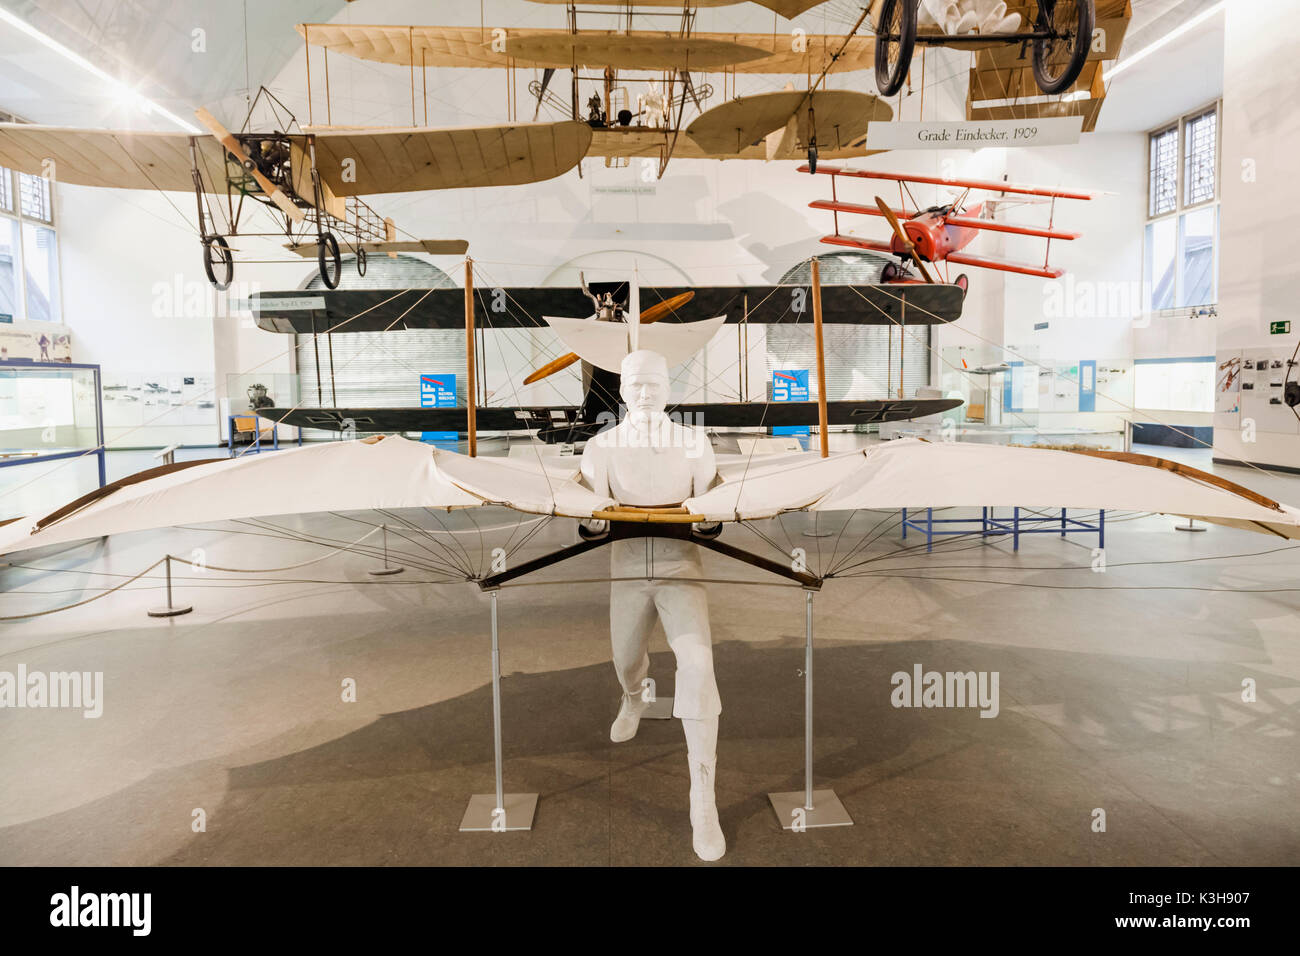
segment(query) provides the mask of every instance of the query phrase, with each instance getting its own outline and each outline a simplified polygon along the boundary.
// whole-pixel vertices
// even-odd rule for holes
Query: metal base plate
[[[493,813],[496,807],[496,794],[476,794],[471,797],[465,814],[458,829],[462,832],[479,832],[531,830],[538,800],[538,793],[508,794],[504,794],[504,822],[494,827]]]
[[[1205,526],[1199,526],[1194,524],[1189,521],[1187,525],[1175,525],[1175,530],[1190,532],[1204,532],[1209,529]]]
[[[395,566],[376,569],[370,569],[367,573],[373,576],[385,576],[400,573],[405,569],[401,566]]]
[[[162,618],[174,617],[189,613],[193,610],[193,606],[181,606],[167,607],[157,607],[148,609],[147,613],[149,617]]]
[[[642,719],[673,719],[674,697],[656,697],[655,701],[649,704],[642,714]]]
[[[832,789],[813,791],[814,809],[805,809],[805,791],[769,793],[768,797],[783,829],[788,830],[811,828],[853,825],[853,821]]]

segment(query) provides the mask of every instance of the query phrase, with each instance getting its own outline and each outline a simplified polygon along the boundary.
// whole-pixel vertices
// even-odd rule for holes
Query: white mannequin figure
[[[725,853],[725,840],[718,820],[714,790],[718,720],[721,704],[714,676],[706,590],[697,580],[704,574],[697,547],[688,541],[649,538],[612,541],[610,615],[613,662],[624,693],[610,736],[615,743],[632,739],[648,702],[642,698],[642,683],[649,669],[648,642],[658,616],[677,662],[673,715],[680,719],[686,736],[691,783],[690,803],[694,850],[703,860],[716,860]],[[672,422],[665,413],[670,385],[666,360],[655,351],[633,351],[622,361],[620,395],[628,410],[624,421],[589,440],[581,459],[582,480],[594,491],[631,506],[675,506],[707,489],[718,474],[711,444],[701,431]]]
[[[1010,33],[1019,30],[1022,17],[1018,14],[1007,14],[1007,4],[1002,0],[922,0],[919,10],[918,26],[938,25],[947,35]]]

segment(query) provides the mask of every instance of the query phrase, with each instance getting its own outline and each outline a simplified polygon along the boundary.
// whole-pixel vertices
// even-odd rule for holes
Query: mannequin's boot
[[[714,783],[716,760],[706,762],[690,759],[691,786],[690,791],[690,817],[693,834],[693,849],[702,860],[713,861],[722,857],[726,849],[726,843],[718,817],[715,798]]]
[[[639,693],[631,695],[625,693],[622,698],[618,714],[611,727],[610,738],[612,742],[624,742],[630,740],[636,735],[642,714],[648,706],[648,702],[644,701]]]

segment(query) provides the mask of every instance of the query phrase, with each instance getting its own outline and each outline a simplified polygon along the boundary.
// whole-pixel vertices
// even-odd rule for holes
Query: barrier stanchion
[[[174,617],[189,613],[194,609],[191,605],[175,605],[173,599],[172,577],[171,566],[172,560],[170,555],[166,555],[164,563],[165,567],[167,602],[166,606],[149,608],[147,612],[148,616],[160,618]]]

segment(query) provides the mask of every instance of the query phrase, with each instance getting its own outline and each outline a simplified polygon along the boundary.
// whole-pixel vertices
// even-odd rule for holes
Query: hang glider
[[[14,520],[0,527],[0,554],[133,531],[224,520],[329,511],[412,508],[451,510],[497,505],[527,514],[654,524],[753,521],[794,511],[837,512],[870,509],[1006,506],[1124,510],[1163,513],[1300,540],[1300,511],[1204,472],[1164,460],[1106,452],[1089,453],[903,439],[824,459],[815,453],[786,454],[760,460],[748,455],[718,455],[719,481],[712,489],[672,510],[649,511],[620,507],[588,490],[579,480],[578,459],[473,458],[391,436],[352,442],[319,443],[260,456],[164,466],[109,485],[46,515]]]
[[[397,226],[361,200],[359,196],[440,189],[514,185],[554,178],[577,165],[591,145],[591,129],[585,124],[573,121],[460,128],[231,132],[204,109],[195,114],[212,135],[53,128],[20,124],[0,124],[0,165],[34,175],[53,175],[60,182],[98,187],[195,192],[205,273],[216,288],[227,289],[233,279],[234,252],[228,240],[238,236],[287,237],[290,250],[317,258],[324,284],[334,289],[341,278],[340,241],[355,252],[358,271],[364,276],[368,251],[396,252]],[[245,202],[268,209],[282,225],[276,233],[259,233],[240,228]],[[436,249],[442,254],[465,247],[459,240],[414,240],[423,250]],[[298,128],[291,114],[283,129]]]
[[[909,261],[917,265],[923,281],[933,281],[924,263],[944,263],[969,266],[1050,279],[1063,277],[1065,270],[1049,265],[1051,241],[1074,241],[1082,234],[1055,228],[1055,204],[1057,199],[1090,200],[1097,197],[1092,193],[989,181],[938,178],[822,165],[816,170],[807,165],[799,167],[799,172],[816,172],[832,177],[832,200],[814,200],[809,207],[833,212],[835,233],[821,238],[823,243],[893,254],[900,262],[884,277],[887,282],[920,282],[907,268]],[[840,200],[834,183],[838,178],[892,181],[899,185],[900,201],[908,184],[942,185],[957,193],[951,202],[921,210],[905,208],[891,209],[878,195],[871,205]],[[1005,195],[1041,197],[1052,201],[1047,227],[1015,224],[992,218],[989,202],[967,207],[966,200],[973,189]],[[963,251],[984,231],[1046,239],[1046,251],[1042,265],[972,255]],[[885,217],[895,233],[889,241],[867,239],[840,233],[840,214]]]

